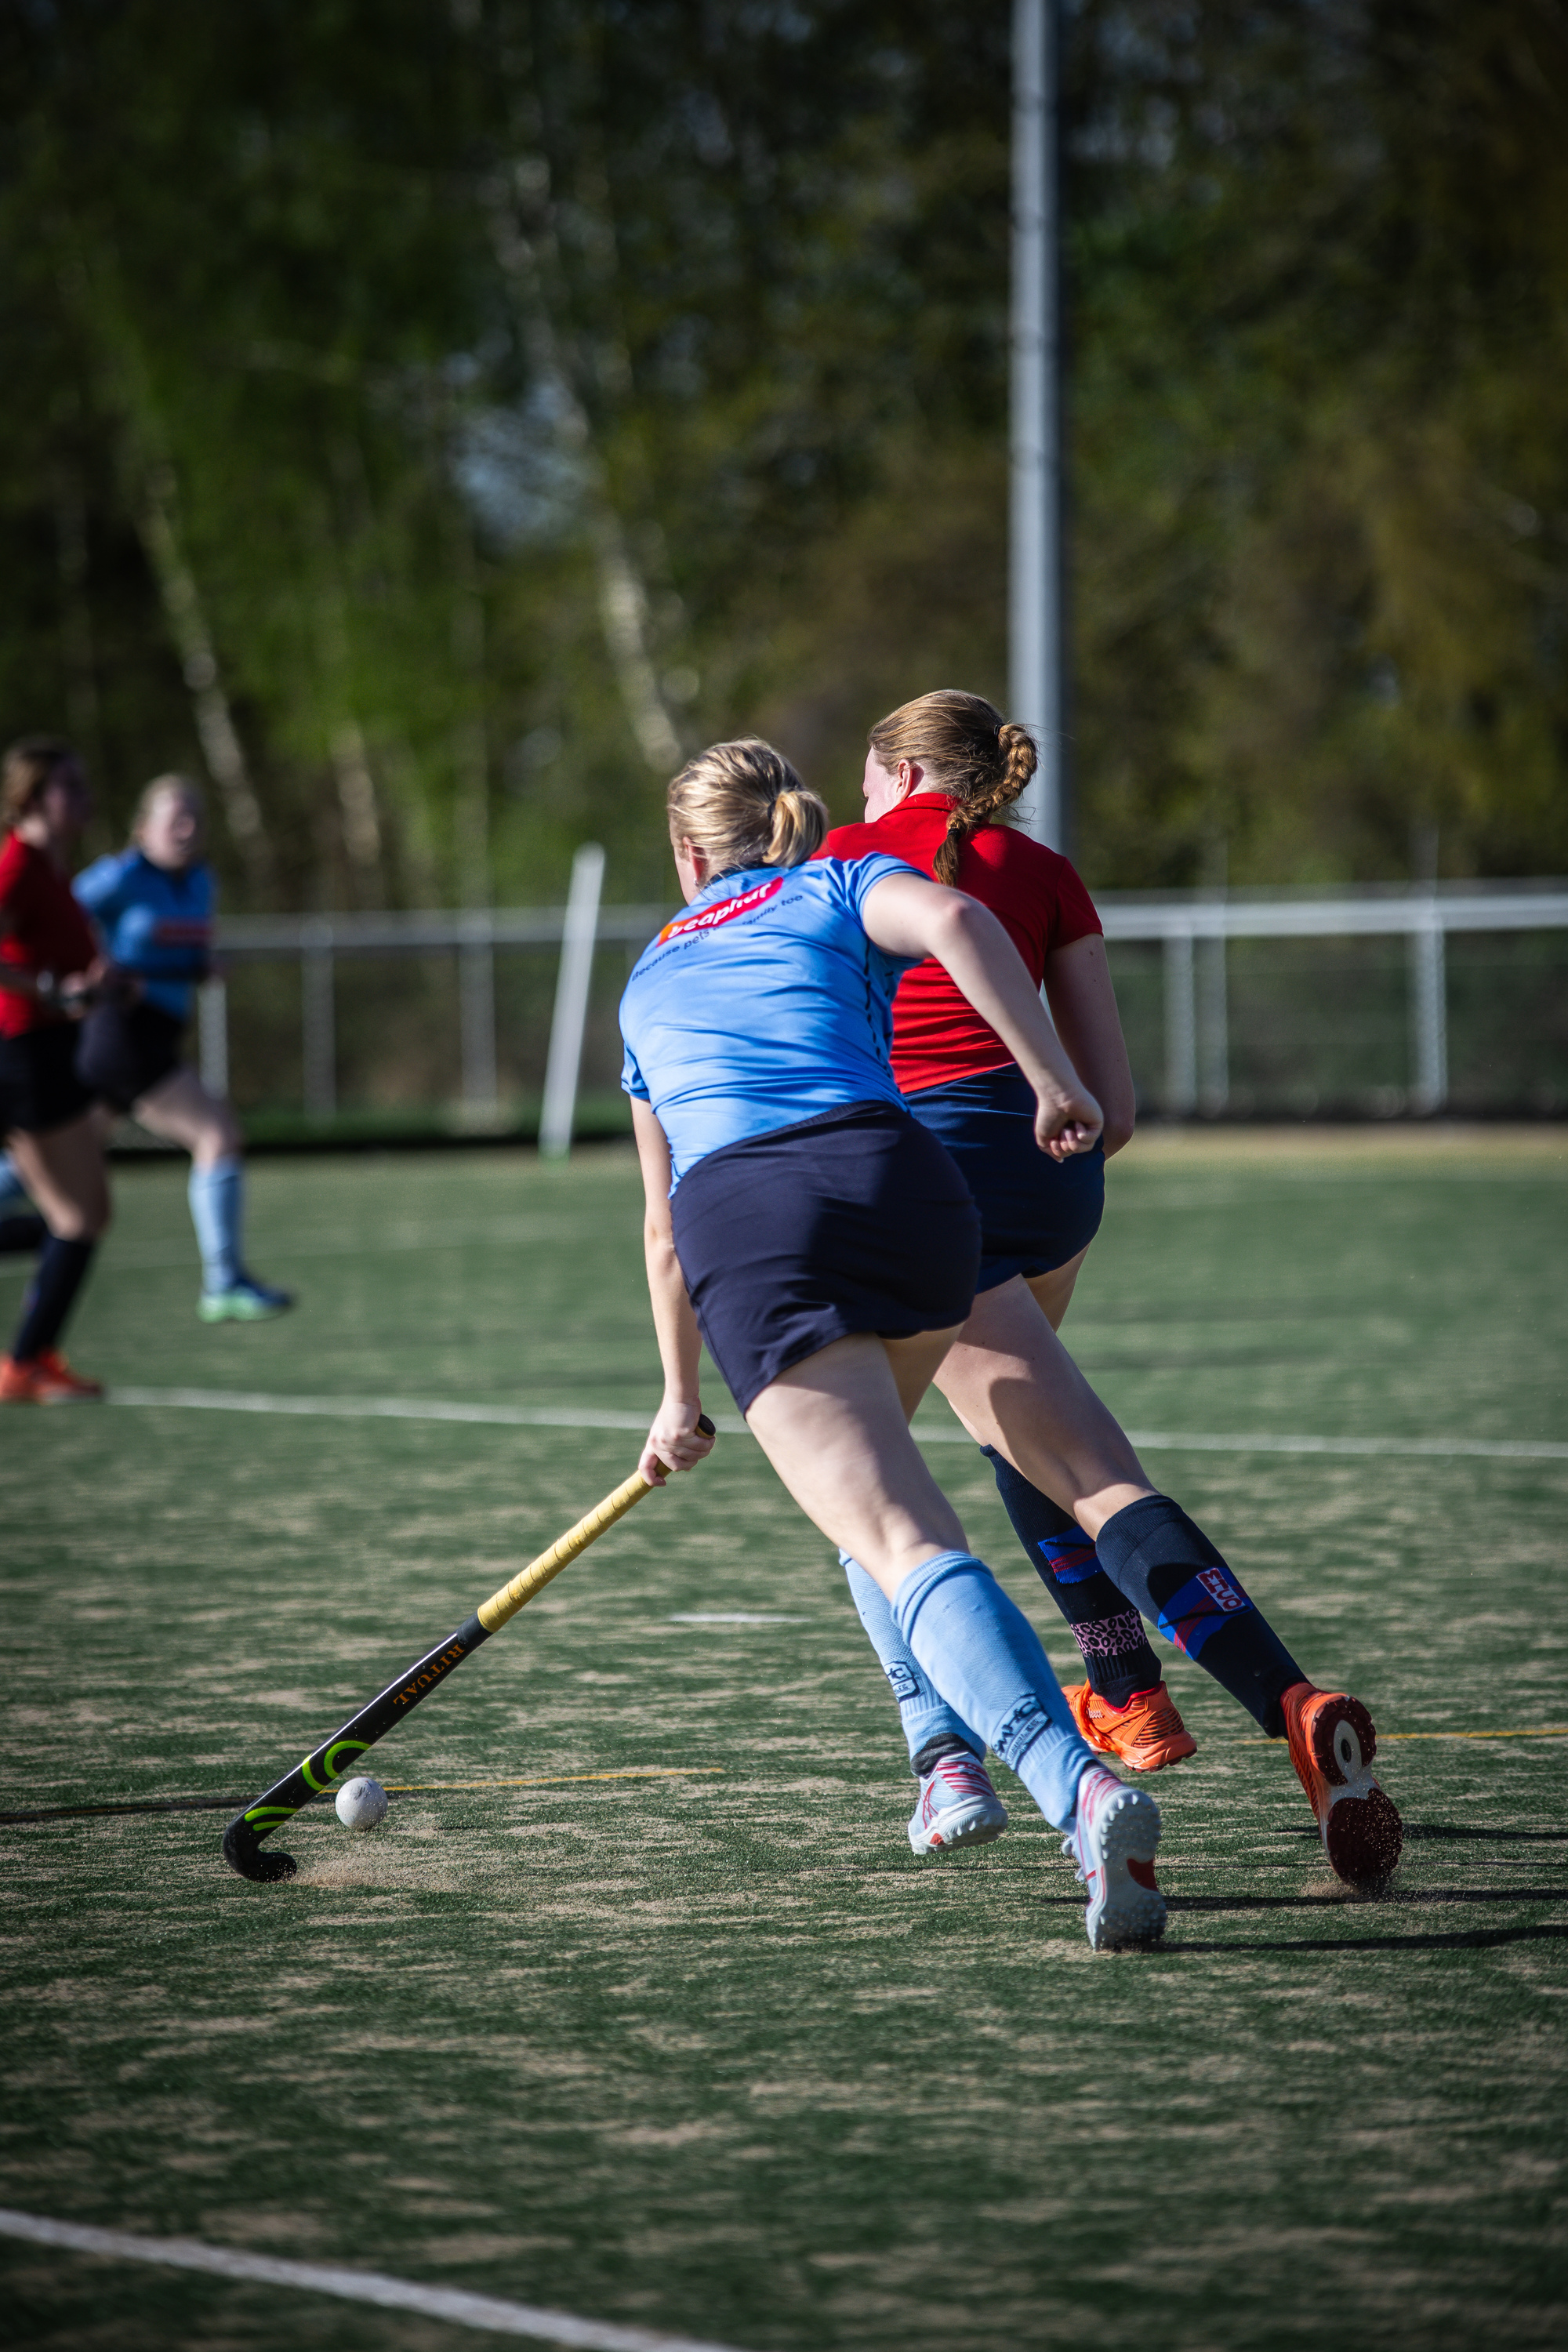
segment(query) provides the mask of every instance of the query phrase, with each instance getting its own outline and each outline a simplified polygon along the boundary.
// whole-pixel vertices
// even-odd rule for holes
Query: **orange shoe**
[[[51,1404],[102,1398],[103,1384],[78,1376],[56,1349],[43,1350],[37,1357],[19,1363],[9,1356],[0,1359],[0,1404],[23,1403]]]
[[[100,1399],[105,1394],[104,1384],[77,1373],[59,1351],[52,1348],[41,1350],[37,1360],[38,1367],[63,1395],[45,1400],[49,1402]]]
[[[1318,1818],[1325,1854],[1335,1874],[1352,1886],[1376,1886],[1388,1880],[1401,1857],[1403,1836],[1400,1815],[1370,1769],[1376,1747],[1375,1730],[1366,1706],[1348,1695],[1321,1692],[1304,1680],[1286,1692],[1282,1701],[1291,1762]]]
[[[1186,1728],[1163,1681],[1151,1691],[1134,1694],[1125,1707],[1118,1710],[1086,1684],[1068,1687],[1064,1691],[1085,1742],[1100,1753],[1113,1756],[1135,1770],[1152,1771],[1178,1763],[1195,1753],[1197,1743]]]

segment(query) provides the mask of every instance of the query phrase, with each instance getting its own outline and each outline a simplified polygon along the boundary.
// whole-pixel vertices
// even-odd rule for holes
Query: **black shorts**
[[[62,1020],[45,1023],[16,1036],[0,1038],[0,1137],[15,1131],[42,1134],[74,1122],[90,1108],[92,1097],[77,1074],[75,1064],[79,1024]]]
[[[942,1143],[964,1176],[982,1219],[982,1261],[977,1288],[984,1292],[1019,1274],[1026,1277],[1051,1272],[1078,1255],[1093,1240],[1102,1219],[1104,1202],[1104,1160],[1101,1147],[1058,1162],[1040,1151],[1035,1140],[1036,1097],[1016,1065],[907,1096],[910,1112]]]
[[[670,1202],[676,1251],[706,1344],[742,1413],[781,1372],[851,1333],[901,1338],[964,1322],[972,1304],[980,1249],[979,1221],[963,1179],[942,1146],[908,1115],[888,1103],[864,1102],[718,1150],[697,1162],[679,1185]]]
[[[78,1075],[93,1096],[118,1112],[125,1112],[179,1066],[184,1024],[157,1006],[143,1003],[128,1006],[111,1003],[96,1006],[81,1023],[77,1055]]]

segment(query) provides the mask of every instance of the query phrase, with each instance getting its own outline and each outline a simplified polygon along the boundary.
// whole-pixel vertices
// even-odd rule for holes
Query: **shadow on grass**
[[[1542,1923],[1526,1926],[1434,1934],[1195,1942],[1184,1939],[1158,1948],[1163,1956],[1173,1958],[1228,1954],[1321,1953],[1340,1954],[1351,1952],[1479,1949],[1538,1940],[1568,1938],[1568,1923]]]
[[[1528,1831],[1484,1826],[1405,1822],[1404,1832],[1406,1841],[1500,1842],[1568,1843],[1568,1826],[1553,1831]]]
[[[1527,1831],[1481,1825],[1460,1825],[1443,1823],[1416,1823],[1406,1821],[1402,1823],[1405,1842],[1516,1843],[1568,1843],[1568,1826],[1555,1831]],[[1320,1832],[1315,1824],[1292,1823],[1273,1825],[1273,1834],[1295,1838],[1319,1839]]]
[[[1294,1910],[1337,1911],[1373,1905],[1415,1906],[1444,1904],[1490,1905],[1537,1901],[1560,1902],[1568,1898],[1568,1888],[1534,1886],[1504,1888],[1414,1888],[1401,1885],[1360,1894],[1350,1888],[1320,1895],[1173,1895],[1168,1898],[1169,1910],[1216,1912]]]

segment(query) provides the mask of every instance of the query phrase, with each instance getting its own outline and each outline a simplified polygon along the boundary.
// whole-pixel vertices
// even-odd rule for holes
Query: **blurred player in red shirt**
[[[92,805],[80,765],[68,743],[37,736],[12,745],[0,771],[0,1135],[28,1192],[46,1219],[47,1235],[10,1350],[0,1361],[0,1403],[70,1402],[101,1395],[101,1386],[73,1372],[56,1345],[110,1215],[108,1182],[89,1094],[75,1071],[78,1024],[108,973],[90,927],[69,887],[70,855]]]

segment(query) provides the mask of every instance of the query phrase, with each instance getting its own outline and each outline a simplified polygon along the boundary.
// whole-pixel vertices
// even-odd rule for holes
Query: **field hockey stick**
[[[223,1858],[242,1876],[263,1884],[295,1875],[296,1859],[284,1852],[262,1852],[261,1841],[328,1789],[348,1762],[372,1747],[585,1549],[653,1489],[652,1484],[636,1473],[487,1600],[456,1632],[418,1660],[232,1821],[223,1837]],[[697,1425],[706,1436],[714,1434],[714,1424],[704,1414]]]

